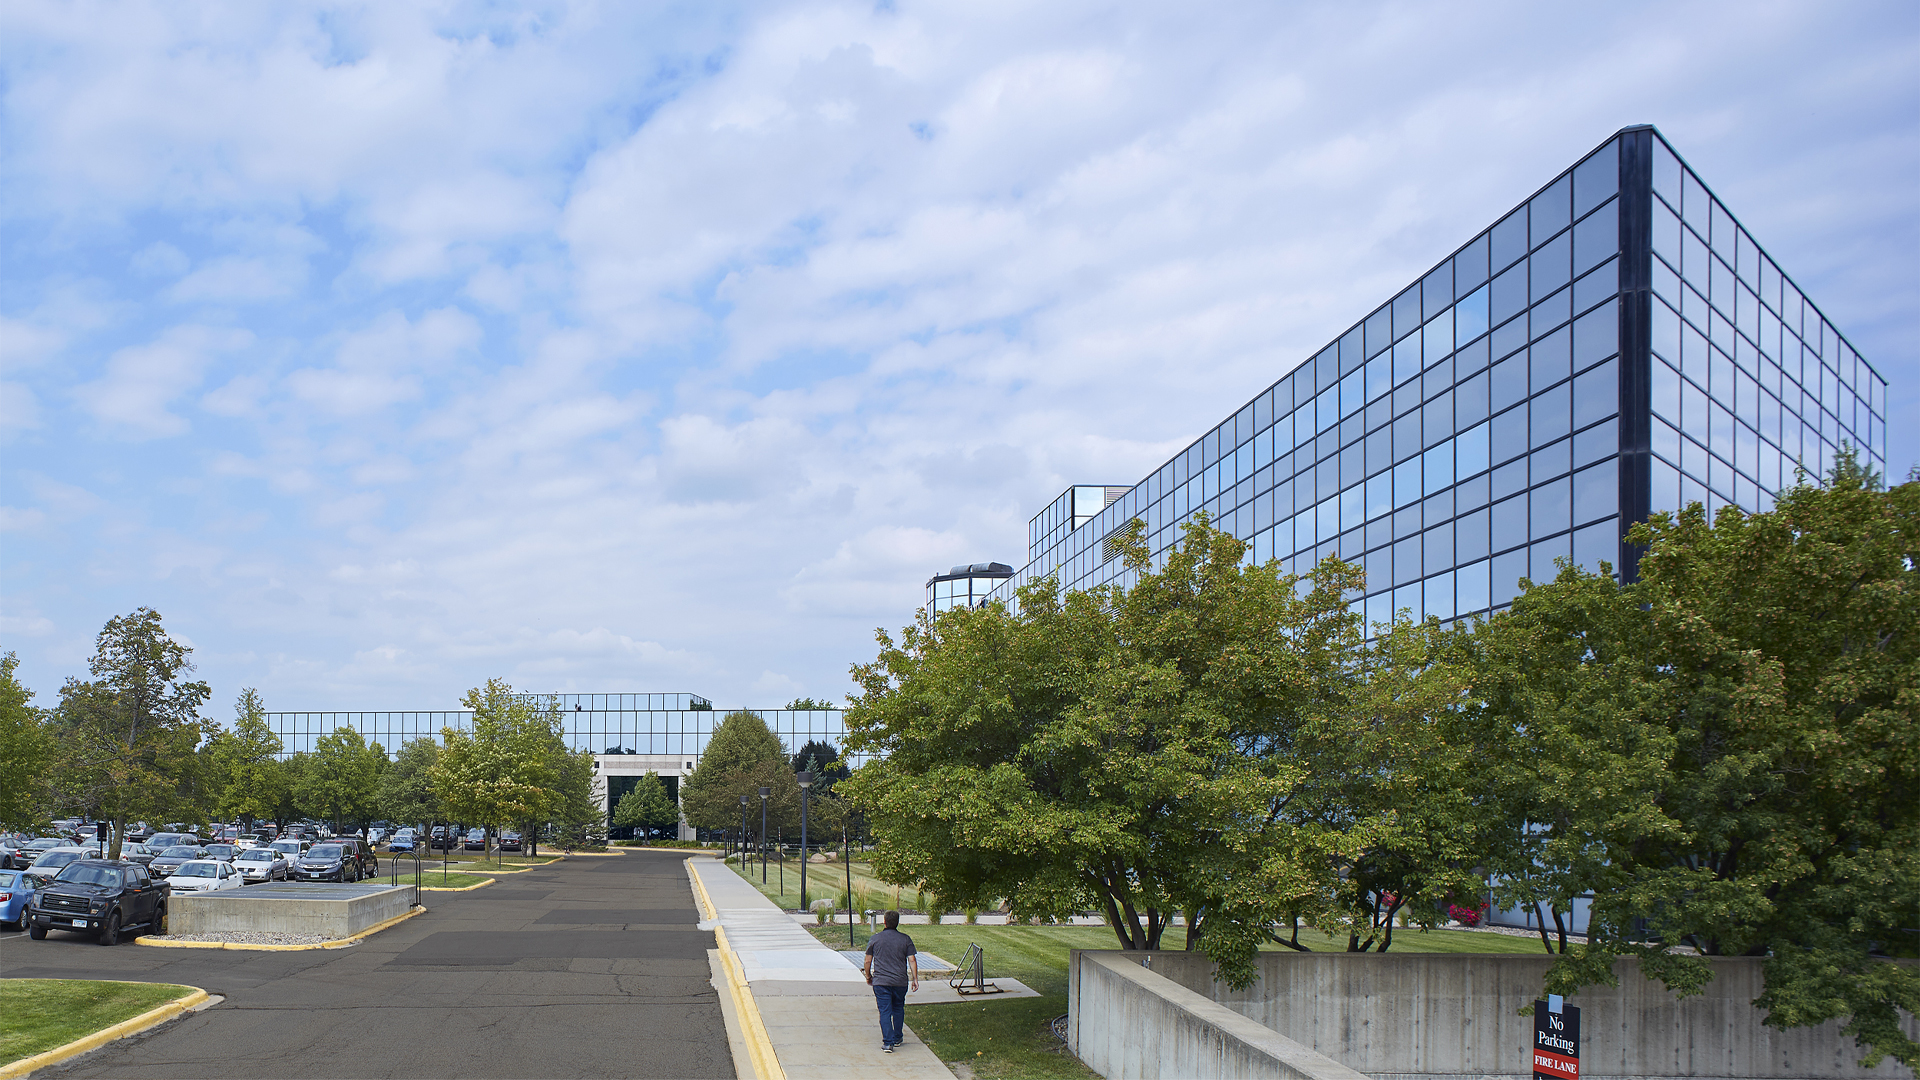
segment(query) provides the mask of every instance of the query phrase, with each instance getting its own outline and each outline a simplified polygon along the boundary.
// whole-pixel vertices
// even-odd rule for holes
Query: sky
[[[1652,122],[1890,384],[1889,471],[1901,478],[1920,453],[1920,4],[1896,3],[1047,3],[116,4],[15,1],[0,7],[0,641],[43,706],[85,668],[105,621],[147,605],[191,648],[219,719],[245,686],[276,710],[445,709],[490,677],[536,692],[694,692],[725,708],[847,695],[850,665],[875,657],[874,631],[910,623],[929,575],[966,561],[1025,562],[1026,521],[1071,483],[1133,483],[1622,126]]]

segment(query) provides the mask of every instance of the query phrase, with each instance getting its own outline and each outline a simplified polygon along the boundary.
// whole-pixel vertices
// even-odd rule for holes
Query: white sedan
[[[241,871],[245,883],[282,881],[290,878],[292,871],[292,861],[285,853],[269,848],[252,848],[238,853],[230,865]]]
[[[241,872],[227,862],[212,859],[191,860],[180,865],[168,879],[173,893],[222,891],[242,888],[244,881]]]

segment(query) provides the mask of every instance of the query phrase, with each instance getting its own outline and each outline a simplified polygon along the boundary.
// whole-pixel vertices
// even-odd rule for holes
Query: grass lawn
[[[436,868],[422,873],[419,884],[424,888],[458,888],[476,885],[482,882],[494,880],[491,875],[451,872],[444,873]],[[412,884],[412,873],[404,873],[400,879],[400,884]]]
[[[937,926],[909,925],[903,928],[921,950],[956,964],[973,941],[985,949],[987,977],[1016,979],[1044,995],[1036,998],[926,1005],[909,1005],[908,1022],[944,1062],[965,1061],[983,1078],[1084,1078],[1096,1075],[1069,1055],[1050,1031],[1050,1021],[1067,1011],[1067,968],[1070,949],[1116,949],[1114,933],[1104,927],[1015,926],[966,925],[957,921]],[[1392,951],[1412,953],[1531,953],[1541,951],[1538,941],[1483,932],[1396,930]],[[816,937],[837,949],[863,948],[869,935],[865,926],[854,926],[854,945],[850,946],[847,925],[809,927]],[[1299,941],[1315,951],[1342,951],[1346,943],[1303,931]],[[1170,931],[1163,942],[1172,949],[1183,945],[1181,931]]]
[[[800,864],[796,856],[783,862],[778,857],[770,857],[765,868],[766,882],[762,884],[762,869],[757,858],[746,868],[737,859],[727,864],[785,910],[801,911]],[[916,908],[920,901],[917,890],[885,883],[869,874],[866,863],[857,860],[852,863],[852,875],[857,909]],[[808,863],[808,900],[832,899],[838,902],[847,889],[847,863],[836,862]]]
[[[192,987],[170,984],[48,979],[0,979],[0,1014],[8,1019],[0,1028],[0,1064],[56,1048],[193,992]]]

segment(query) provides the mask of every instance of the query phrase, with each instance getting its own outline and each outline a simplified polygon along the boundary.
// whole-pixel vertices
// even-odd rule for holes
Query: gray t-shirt
[[[916,954],[914,943],[909,936],[897,930],[883,929],[869,941],[866,952],[872,960],[872,981],[875,985],[892,986],[904,986],[910,983],[908,958]]]

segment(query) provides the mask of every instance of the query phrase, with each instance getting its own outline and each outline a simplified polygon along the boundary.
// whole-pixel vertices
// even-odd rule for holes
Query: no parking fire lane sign
[[[1550,995],[1548,1000],[1535,1002],[1533,1045],[1531,1051],[1533,1080],[1579,1080],[1579,1008],[1565,1005],[1560,995]]]

